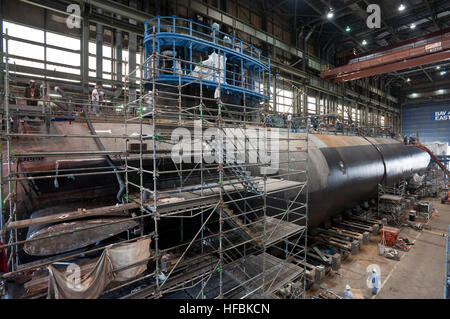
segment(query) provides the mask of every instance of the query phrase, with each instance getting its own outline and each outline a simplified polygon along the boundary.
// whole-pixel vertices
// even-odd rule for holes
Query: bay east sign
[[[432,113],[432,120],[441,121],[443,121],[450,120],[450,111],[437,111]]]

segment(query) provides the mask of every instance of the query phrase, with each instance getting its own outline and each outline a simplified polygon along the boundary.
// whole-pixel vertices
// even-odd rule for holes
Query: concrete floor
[[[349,257],[344,261],[338,272],[330,273],[325,279],[321,286],[332,290],[341,296],[347,283],[354,289],[359,289],[365,298],[388,299],[443,299],[443,294],[445,267],[445,237],[425,232],[419,232],[405,226],[400,233],[400,237],[406,237],[415,243],[408,252],[400,252],[400,261],[391,260],[378,255],[378,244],[380,237],[372,235],[369,245],[362,245],[359,253]],[[438,212],[438,216],[433,216],[429,223],[429,230],[438,233],[447,233],[450,222],[450,205],[443,205],[438,198],[424,199],[432,202]],[[367,287],[366,280],[374,264],[378,266],[381,272],[381,287],[376,295],[372,295],[371,290]]]

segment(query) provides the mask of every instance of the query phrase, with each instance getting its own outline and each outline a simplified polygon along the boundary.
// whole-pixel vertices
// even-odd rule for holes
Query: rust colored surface
[[[417,58],[426,56],[430,57],[437,52],[444,52],[450,48],[450,32],[447,32],[432,40],[428,41],[425,43],[416,43],[416,45],[393,51],[388,51],[381,55],[365,59],[342,66],[327,70],[321,73],[322,78],[338,78],[342,77],[346,80],[357,78],[357,74],[360,72],[379,67],[383,67],[391,71],[395,70],[395,66],[399,64],[399,62],[403,62]]]
[[[360,137],[356,136],[344,136],[340,135],[322,134],[313,134],[329,147],[342,147],[349,146],[366,145],[370,145],[370,143],[364,139]]]
[[[385,144],[400,143],[394,139],[382,138],[372,138],[368,137],[367,140],[365,138],[358,136],[345,136],[341,135],[321,134],[314,134],[314,136],[318,138],[329,147],[341,147],[356,146],[376,144]]]

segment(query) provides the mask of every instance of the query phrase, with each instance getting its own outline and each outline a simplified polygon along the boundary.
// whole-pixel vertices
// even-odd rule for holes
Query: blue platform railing
[[[223,70],[219,79],[214,71],[208,79],[202,81],[214,87],[220,81],[222,90],[231,91],[238,94],[246,93],[258,99],[268,99],[270,90],[270,58],[261,56],[261,50],[237,37],[217,30],[211,27],[197,23],[192,20],[176,17],[163,17],[159,16],[146,21],[144,41],[145,54],[147,58],[154,50],[158,52],[157,63],[157,76],[158,80],[170,82],[180,81],[185,84],[201,74],[196,67],[204,61],[193,62],[194,50],[208,54],[219,53],[219,59],[223,59],[220,65]],[[179,59],[179,51],[184,51],[185,59]],[[152,72],[147,72],[145,76],[148,80]],[[201,66],[200,70],[207,70],[206,66]],[[264,71],[268,76],[263,76]]]
[[[174,16],[168,16],[164,17],[158,16],[145,22],[145,36],[152,34],[154,25],[157,33],[166,32],[184,34],[200,38],[210,42],[216,43],[223,46],[246,55],[255,59],[262,64],[269,64],[269,58],[261,56],[261,50],[257,48],[253,45],[240,39],[235,36],[213,29],[212,27],[200,24],[190,19],[181,18]]]

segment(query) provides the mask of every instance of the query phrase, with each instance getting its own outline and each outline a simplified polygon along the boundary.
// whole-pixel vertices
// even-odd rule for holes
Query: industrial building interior
[[[1,49],[1,141],[0,296],[5,299],[450,299],[450,144],[450,0],[59,0],[0,0]]]

